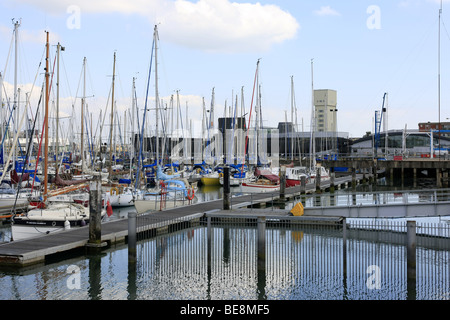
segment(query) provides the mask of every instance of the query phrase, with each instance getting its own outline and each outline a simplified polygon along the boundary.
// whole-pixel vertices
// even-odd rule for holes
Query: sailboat
[[[139,189],[139,171],[136,176],[136,190],[140,190],[139,197],[134,198],[134,204],[137,214],[152,211],[158,211],[178,206],[184,206],[196,201],[195,192],[195,187],[189,184],[188,179],[172,175],[168,175],[162,172],[159,151],[159,101],[158,94],[157,45],[158,35],[157,26],[154,27],[154,37],[152,51],[152,60],[153,58],[153,49],[155,53],[155,91],[156,115],[155,119],[156,123],[156,160],[155,164],[156,170],[156,185],[153,189],[143,190]],[[140,150],[138,170],[139,169],[142,156],[142,147],[143,131],[145,118],[147,107],[147,99],[144,111],[144,120],[142,124]],[[151,73],[152,62],[150,63],[149,77]]]
[[[24,215],[17,215],[13,216],[11,229],[12,235],[12,239],[17,240],[48,234],[51,232],[59,232],[77,226],[82,226],[88,224],[90,209],[83,205],[74,202],[48,203],[48,150],[49,146],[48,139],[48,125],[44,127],[45,138],[44,157],[44,194],[43,205],[38,208],[30,210]],[[45,115],[44,124],[48,124],[48,108],[50,92],[49,79],[49,32],[47,32],[46,52],[45,95]],[[102,210],[102,217],[106,212],[106,210]],[[58,43],[58,56],[60,47]]]
[[[160,165],[157,169],[156,177],[159,182],[159,186],[139,193],[139,196],[134,199],[134,205],[137,213],[142,213],[152,211],[159,211],[176,207],[188,205],[197,202],[198,200],[195,194],[197,188],[196,183],[190,184],[187,179],[176,175],[168,175],[162,172]]]
[[[23,112],[19,123],[19,106],[18,108],[19,101],[17,85],[17,55],[18,47],[17,43],[18,37],[18,29],[20,25],[19,20],[14,23],[15,53],[15,57],[14,96],[14,104],[8,122],[7,127],[13,116],[13,111],[15,114],[15,133],[7,160],[3,165],[3,171],[0,180],[0,213],[6,214],[6,217],[10,217],[17,212],[26,210],[28,205],[28,198],[30,194],[28,191],[21,188],[21,182],[25,179],[27,174],[15,177],[11,177],[12,173],[16,173],[15,166],[13,170],[9,170],[10,162],[14,167],[15,162],[13,160],[19,135],[19,129],[23,124],[26,116],[26,112]],[[11,187],[11,180],[16,178],[17,188]],[[2,79],[0,74],[0,88],[2,88]],[[2,103],[1,92],[0,93],[0,104]],[[6,178],[9,174],[9,184]],[[4,139],[2,142],[2,149],[4,146]],[[5,136],[6,132],[2,134]]]
[[[258,133],[259,129],[262,129],[262,125],[261,104],[259,94],[260,90],[258,82],[259,80],[259,66],[260,60],[258,59],[256,68],[253,92],[249,117],[248,131],[250,126],[255,88],[258,90],[257,97],[257,101],[255,107],[256,119],[255,124],[257,136],[256,141],[255,153],[254,155],[257,162],[257,165],[254,171],[254,177],[248,181],[241,183],[241,192],[257,193],[275,191],[280,190],[280,179],[278,176],[274,175],[270,168],[263,167],[259,167],[260,161],[259,154],[256,150],[258,145]],[[247,133],[245,149],[247,152],[248,140],[248,133]],[[244,168],[244,163],[242,163],[240,167]],[[249,159],[250,161],[250,154]]]

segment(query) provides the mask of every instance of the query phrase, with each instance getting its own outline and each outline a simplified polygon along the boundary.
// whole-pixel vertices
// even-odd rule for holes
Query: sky
[[[14,22],[19,20],[17,84],[21,91],[21,100],[25,100],[25,93],[30,97],[29,114],[35,112],[44,77],[46,30],[50,38],[50,64],[53,68],[58,42],[64,47],[60,61],[60,115],[66,135],[69,122],[78,124],[84,87],[88,112],[92,118],[94,130],[99,130],[99,116],[109,118],[114,55],[116,55],[114,88],[117,112],[124,130],[131,132],[131,119],[125,115],[131,112],[133,78],[136,86],[136,103],[142,118],[147,100],[147,121],[154,126],[155,66],[150,69],[154,28],[158,28],[158,94],[164,106],[180,104],[184,123],[187,114],[191,132],[200,133],[204,103],[208,110],[211,106],[213,89],[215,117],[220,117],[238,100],[239,109],[243,104],[248,115],[255,102],[253,89],[258,60],[263,125],[276,127],[278,122],[291,121],[291,97],[294,96],[299,131],[310,131],[312,100],[312,88],[337,90],[338,132],[347,132],[350,138],[361,137],[369,131],[373,132],[375,111],[381,111],[384,93],[387,93],[387,126],[389,130],[418,129],[418,122],[446,121],[450,116],[449,104],[450,96],[450,0],[443,1],[440,15],[441,0],[327,0],[323,1],[289,0],[190,0],[2,0],[0,4],[0,70],[3,80],[3,100],[13,97],[15,54],[13,38]],[[51,107],[54,113],[56,89],[52,86]],[[82,76],[84,58],[86,58],[86,82]],[[295,92],[290,92],[292,79]],[[72,109],[77,115],[71,119]],[[105,125],[102,136],[109,129]]]

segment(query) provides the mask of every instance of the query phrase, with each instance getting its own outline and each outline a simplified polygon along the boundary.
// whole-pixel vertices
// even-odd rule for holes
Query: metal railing
[[[148,215],[138,217],[139,225],[148,224],[148,219],[153,219],[152,223],[158,224],[158,232],[141,231],[140,241],[128,245],[136,249],[133,261],[137,264],[138,282],[149,291],[148,297],[156,298],[197,299],[356,299],[386,299],[390,300],[423,299],[450,299],[450,225],[445,223],[431,223],[427,224],[385,221],[351,220],[324,224],[294,218],[265,217],[219,218],[205,217],[191,221],[185,218],[174,221],[157,221]]]

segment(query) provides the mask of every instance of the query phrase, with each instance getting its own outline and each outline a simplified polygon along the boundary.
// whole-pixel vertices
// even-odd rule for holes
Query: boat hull
[[[219,185],[220,185],[220,181],[219,177],[202,177],[201,180],[202,185],[208,186]]]
[[[79,227],[87,225],[89,222],[89,209],[81,205],[73,204],[52,204],[49,208],[43,209],[35,209],[31,210],[26,214],[19,216],[13,217],[13,223],[11,227],[12,236],[14,240],[20,240],[48,234],[54,232],[59,232],[74,227]],[[101,215],[104,216],[106,210],[102,210]]]
[[[280,185],[263,184],[253,183],[242,183],[241,187],[241,191],[243,192],[254,193],[262,193],[266,192],[279,191],[280,189]]]
[[[178,200],[171,199],[167,199],[165,202],[160,199],[139,199],[134,201],[134,206],[138,214],[155,211],[161,211],[178,207],[182,207],[196,202],[196,196],[193,200],[183,199],[176,199]]]

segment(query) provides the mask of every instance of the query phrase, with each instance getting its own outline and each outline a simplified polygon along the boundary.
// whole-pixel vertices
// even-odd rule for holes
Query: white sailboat
[[[45,128],[44,164],[44,196],[43,207],[34,209],[29,211],[24,215],[15,215],[12,220],[11,231],[13,240],[18,240],[47,234],[51,232],[58,232],[72,227],[85,225],[89,220],[90,208],[83,205],[72,202],[54,202],[52,203],[48,201],[48,149],[49,145],[48,140],[48,130]],[[45,76],[46,80],[45,109],[45,123],[48,123],[48,107],[50,90],[49,87],[49,67],[48,63],[49,49],[49,34],[47,31],[46,54],[46,71]],[[102,217],[106,212],[106,210],[102,210]],[[60,46],[58,43],[58,55]]]

